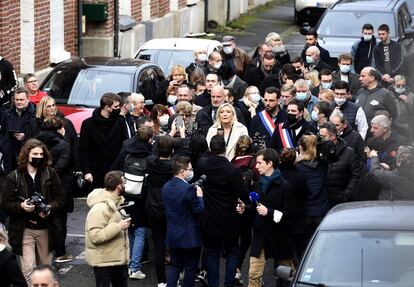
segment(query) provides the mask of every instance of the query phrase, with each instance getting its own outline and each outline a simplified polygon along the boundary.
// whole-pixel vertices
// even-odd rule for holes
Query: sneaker
[[[55,258],[55,262],[58,263],[60,263],[69,262],[73,260],[73,256],[68,254],[66,254]]]
[[[197,275],[197,279],[199,279],[199,281],[203,286],[207,286],[208,285],[207,282],[207,271],[203,270],[201,270]]]
[[[241,286],[243,285],[242,276],[241,272],[236,272],[234,283],[235,286]]]
[[[167,283],[158,283],[158,287],[166,287],[167,285]]]
[[[129,277],[131,279],[136,279],[140,280],[145,279],[146,275],[140,270],[136,270],[138,271],[130,272]]]

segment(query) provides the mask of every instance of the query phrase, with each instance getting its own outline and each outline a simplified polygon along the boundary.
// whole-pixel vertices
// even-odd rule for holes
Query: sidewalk
[[[283,39],[292,33],[298,31],[298,27],[293,24],[293,0],[276,0],[265,4],[267,5],[255,9],[256,13],[249,13],[233,21],[229,25],[234,27],[245,26],[242,30],[225,27],[211,32],[216,33],[216,37],[220,42],[222,35],[231,35],[235,37],[237,46],[243,49],[251,55],[254,51],[257,45],[262,42],[268,33],[273,32],[279,33]]]

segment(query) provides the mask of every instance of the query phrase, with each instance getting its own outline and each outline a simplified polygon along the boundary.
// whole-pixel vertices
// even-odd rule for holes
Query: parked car
[[[296,273],[291,283],[292,287],[307,286],[321,286],[350,287],[357,286],[406,287],[413,286],[414,278],[414,223],[412,219],[414,212],[414,201],[368,201],[341,204],[333,208],[325,217],[317,229],[308,247]],[[276,272],[277,277],[287,279],[291,270],[287,267],[279,267]]]
[[[221,49],[222,46],[220,42],[213,40],[193,38],[167,38],[165,39],[152,39],[143,44],[136,53],[135,58],[146,60],[158,63],[166,75],[170,75],[171,68],[175,65],[180,64],[186,67],[195,60],[193,53],[195,49],[206,49],[208,55],[213,51]]]
[[[152,104],[151,100],[159,86],[160,82],[164,80],[164,75],[161,69],[157,64],[142,60],[134,59],[124,59],[104,57],[90,57],[88,58],[75,58],[61,63],[52,70],[40,85],[40,89],[46,92],[55,99],[59,110],[64,113],[66,117],[72,120],[78,133],[84,119],[90,117],[94,108],[99,107],[100,99],[103,94],[109,92],[141,92],[145,97],[147,104]]]
[[[319,18],[327,8],[328,8],[338,0],[295,0],[294,5],[294,24],[300,24],[306,21],[314,22],[316,23]]]
[[[413,44],[414,32],[412,29],[413,21],[407,6],[407,0],[356,0],[352,1],[346,0],[340,0],[331,7],[327,9],[317,24],[316,27],[319,37],[319,44],[330,52],[331,58],[337,58],[339,54],[350,52],[353,43],[361,37],[362,26],[366,23],[372,24],[375,30],[375,35],[379,25],[384,24],[389,25],[390,29],[391,38],[399,42],[403,49],[406,55],[414,54],[414,48]],[[301,30],[302,35],[311,27],[305,23]]]

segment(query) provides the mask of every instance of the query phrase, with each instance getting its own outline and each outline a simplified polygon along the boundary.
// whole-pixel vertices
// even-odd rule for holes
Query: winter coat
[[[10,104],[10,101],[15,89],[18,87],[18,83],[15,71],[14,70],[12,63],[0,56],[0,94],[1,94],[5,95],[0,98],[0,105],[6,105]]]
[[[349,91],[353,98],[354,98],[355,95],[358,89],[360,88],[359,75],[352,72],[347,73],[348,79],[347,81],[349,86]],[[334,81],[338,81],[341,80],[341,73],[340,69],[338,69],[332,74]]]
[[[154,217],[165,218],[165,210],[162,198],[162,188],[166,182],[167,182],[173,177],[172,168],[172,162],[170,159],[166,160],[162,160],[156,156],[152,155],[147,158],[148,189],[146,201],[145,206],[145,211],[150,217]]]
[[[0,287],[8,287],[12,286],[19,287],[28,287],[27,283],[21,271],[15,254],[9,250],[2,244],[0,244],[0,274],[2,275],[0,285]]]
[[[273,133],[271,133],[267,130],[260,117],[257,113],[252,119],[250,124],[249,135],[252,139],[259,138],[264,136],[264,140],[266,145],[268,144]],[[275,122],[274,122],[277,127],[277,124],[285,122],[287,119],[287,114],[285,110],[280,109],[277,115]]]
[[[105,174],[110,170],[111,166],[118,155],[121,149],[123,141],[127,138],[125,131],[123,118],[117,117],[104,118],[100,113],[101,109],[97,108],[93,112],[91,117],[83,121],[80,134],[80,155],[82,172],[85,174],[92,173],[93,177],[93,186],[98,187],[102,187]]]
[[[281,260],[282,259],[291,259],[291,237],[292,213],[295,209],[296,205],[294,187],[283,178],[284,177],[274,178],[268,191],[264,193],[261,187],[260,180],[257,185],[257,191],[261,204],[267,207],[268,211],[266,216],[257,215],[257,211],[253,227],[253,234],[251,246],[251,252],[250,256],[259,257],[262,249],[264,248],[265,257],[266,259],[273,258]],[[280,222],[275,223],[273,219],[275,210],[279,211],[283,213]],[[254,203],[251,207],[255,208]]]
[[[364,39],[362,36],[359,41],[354,42],[351,49],[351,53],[354,59],[353,68],[356,74],[360,74],[361,70],[366,67],[369,66],[375,67],[375,63],[373,53],[374,55],[374,48],[376,45],[378,41],[375,37],[376,36],[372,36],[372,39],[369,41],[364,41]]]
[[[379,200],[414,200],[414,193],[413,189],[414,181],[414,168],[409,168],[397,167],[396,169],[390,170],[384,170],[380,165],[379,158],[376,156],[371,158],[371,173],[374,179],[379,183],[381,187],[381,191],[379,195]]]
[[[398,117],[393,122],[392,128],[404,136],[408,138],[412,137],[414,133],[412,127],[414,123],[414,93],[408,90],[400,95],[406,95],[408,99],[405,101],[399,99],[400,94],[396,93],[392,85],[389,89],[393,95],[393,98],[397,108]]]
[[[302,160],[298,162],[297,161],[296,166],[298,171],[305,179],[307,191],[306,198],[304,206],[305,212],[305,217],[323,217],[329,210],[329,205],[328,198],[325,187],[326,180],[327,166],[317,160],[312,161]]]
[[[250,60],[250,59],[247,53],[243,50],[237,47],[235,47],[233,53],[230,55],[225,54],[223,50],[219,51],[222,57],[223,63],[224,64],[231,62],[229,65],[235,68],[235,72],[237,76],[244,80],[245,73],[248,67]]]
[[[90,209],[87,216],[85,226],[85,238],[86,260],[90,266],[95,267],[116,266],[129,264],[129,242],[127,230],[122,230],[118,224],[122,219],[121,214],[118,210],[119,205],[124,202],[124,198],[104,189],[95,189],[87,196],[87,204]]]
[[[335,152],[333,156],[328,161],[328,171],[326,177],[327,181],[326,184],[329,203],[331,207],[332,207],[340,203],[351,201],[356,194],[361,174],[361,164],[356,155],[353,149],[348,146],[344,140],[338,137],[337,142],[334,148]]]
[[[384,51],[383,49],[384,45],[381,41],[375,46],[374,51],[375,68],[381,75],[388,74],[392,77],[400,73],[401,68],[403,61],[403,53],[400,44],[394,40],[390,40],[389,46],[390,70],[387,72],[384,59]]]
[[[199,179],[201,175],[207,175],[207,180],[203,187],[205,208],[203,215],[203,235],[210,237],[234,239],[239,235],[240,221],[240,217],[236,210],[239,198],[246,203],[248,202],[248,192],[242,179],[241,170],[230,162],[223,156],[209,154],[205,157],[202,157],[198,162],[195,168],[195,179]]]
[[[1,198],[1,207],[4,211],[8,212],[10,216],[9,227],[9,242],[13,249],[13,252],[22,256],[22,247],[23,235],[25,227],[26,214],[21,207],[21,197],[25,199],[29,197],[24,172],[15,170],[11,172],[5,179],[3,186],[3,190]],[[57,173],[53,168],[48,167],[40,170],[41,174],[41,190],[47,204],[51,205],[50,214],[46,217],[49,240],[49,250],[53,251],[63,240],[62,228],[56,214],[63,210],[65,201],[65,196],[63,192],[63,187]]]
[[[347,144],[350,147],[355,151],[357,158],[362,161],[360,162],[365,162],[366,160],[365,148],[365,144],[361,136],[357,131],[353,130],[349,124],[348,125],[345,129],[344,129],[342,134],[340,136]]]
[[[328,64],[331,62],[331,59],[329,51],[319,45],[317,42],[315,46],[320,50],[320,59],[324,62]],[[306,44],[304,47],[304,48],[301,53],[301,56],[305,64],[306,62],[306,51],[310,46]],[[331,70],[330,66],[329,69]]]

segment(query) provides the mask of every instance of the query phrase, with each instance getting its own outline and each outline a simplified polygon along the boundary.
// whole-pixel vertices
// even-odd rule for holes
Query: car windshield
[[[68,104],[75,105],[82,105],[94,107],[98,107],[103,94],[110,92],[117,93],[122,91],[127,92],[131,92],[131,88],[133,87],[133,74],[117,72],[111,71],[111,72],[89,69],[85,70],[82,70],[77,80],[79,82],[71,92],[68,102]]]
[[[322,21],[321,21],[317,31],[320,37],[327,36],[352,37],[361,37],[361,30],[362,26],[366,23],[371,23],[374,27],[374,31],[377,31],[378,26],[386,22],[390,27],[390,32],[395,38],[396,32],[393,15],[392,13],[374,12],[350,11],[331,11],[326,13]]]
[[[414,278],[414,232],[384,231],[370,230],[368,231],[320,231],[314,241],[301,269],[298,280],[305,283],[297,286],[306,286],[310,283],[322,283],[330,287],[375,286],[388,287],[393,286],[397,287],[413,286]]]
[[[194,61],[193,50],[144,50],[139,53],[138,58],[147,60],[154,61],[160,65],[165,75],[170,75],[172,67],[178,64],[182,65],[186,67]]]

